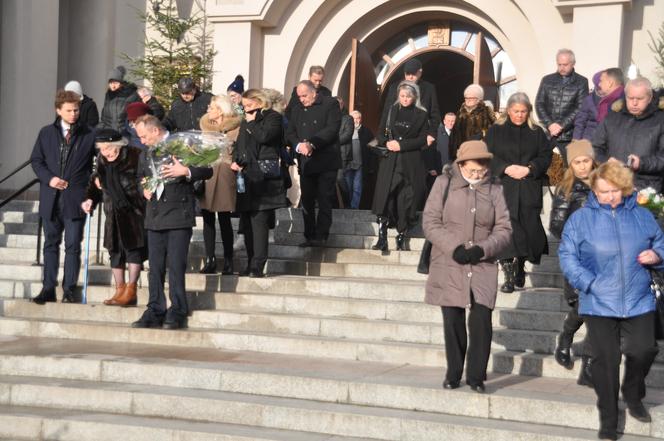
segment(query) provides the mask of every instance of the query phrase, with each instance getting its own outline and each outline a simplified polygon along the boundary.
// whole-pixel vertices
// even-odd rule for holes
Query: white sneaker
[[[235,241],[234,240],[233,251],[237,251],[241,250],[245,248],[245,242],[244,235],[238,235]]]

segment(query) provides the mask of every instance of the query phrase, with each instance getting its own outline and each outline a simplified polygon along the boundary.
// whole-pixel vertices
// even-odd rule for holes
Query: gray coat
[[[657,101],[653,99],[646,111],[640,117],[635,117],[628,112],[625,105],[619,112],[610,112],[598,127],[594,134],[592,141],[598,163],[613,157],[626,163],[628,154],[634,154],[640,158],[640,166],[634,177],[635,185],[640,189],[650,186],[659,192],[662,188],[662,174],[664,170],[664,114],[657,106]]]
[[[451,174],[445,172],[436,179],[423,212],[423,227],[426,238],[432,242],[432,247],[429,276],[427,280],[425,302],[434,305],[468,308],[471,303],[471,290],[476,303],[493,309],[496,302],[498,270],[495,257],[510,244],[512,230],[508,211],[500,181],[492,178],[489,173],[478,185],[471,186],[462,177],[457,165],[453,164]],[[478,265],[460,265],[452,259],[453,250],[461,244],[480,246],[484,251],[485,255]],[[451,185],[446,202],[443,207],[443,197],[447,184]]]

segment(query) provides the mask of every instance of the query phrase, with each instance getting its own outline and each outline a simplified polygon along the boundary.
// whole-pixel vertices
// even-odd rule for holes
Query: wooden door
[[[379,88],[376,82],[376,77],[374,65],[371,55],[363,44],[358,39],[352,38],[352,52],[350,76],[349,101],[348,105],[349,111],[359,110],[363,116],[363,124],[375,133],[378,128],[380,115],[380,109]]]
[[[484,99],[492,102],[495,110],[499,110],[499,101],[497,83],[496,83],[491,52],[481,31],[476,35],[475,54],[475,60],[473,74],[474,83],[481,85],[484,89]]]

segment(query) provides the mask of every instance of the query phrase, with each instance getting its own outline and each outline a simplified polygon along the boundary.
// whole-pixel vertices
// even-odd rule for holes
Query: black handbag
[[[279,159],[260,159],[256,161],[265,179],[272,179],[281,178],[281,167]]]
[[[655,336],[657,340],[664,339],[664,274],[655,270],[649,270],[651,277],[651,289],[655,297],[656,305],[656,309],[655,313],[656,317],[655,322]]]

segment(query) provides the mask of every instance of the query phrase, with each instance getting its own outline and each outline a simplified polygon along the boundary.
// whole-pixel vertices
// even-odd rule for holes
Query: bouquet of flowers
[[[650,187],[640,190],[637,194],[637,203],[641,206],[651,211],[661,225],[662,220],[664,220],[664,197],[662,194],[658,194],[656,190]]]
[[[173,134],[160,143],[150,148],[147,153],[148,165],[151,171],[151,176],[143,180],[143,188],[157,194],[157,199],[162,194],[164,185],[175,179],[162,177],[160,171],[162,166],[171,164],[174,157],[185,166],[204,167],[213,165],[220,160],[222,150],[228,147],[229,141],[224,133],[187,131]]]

